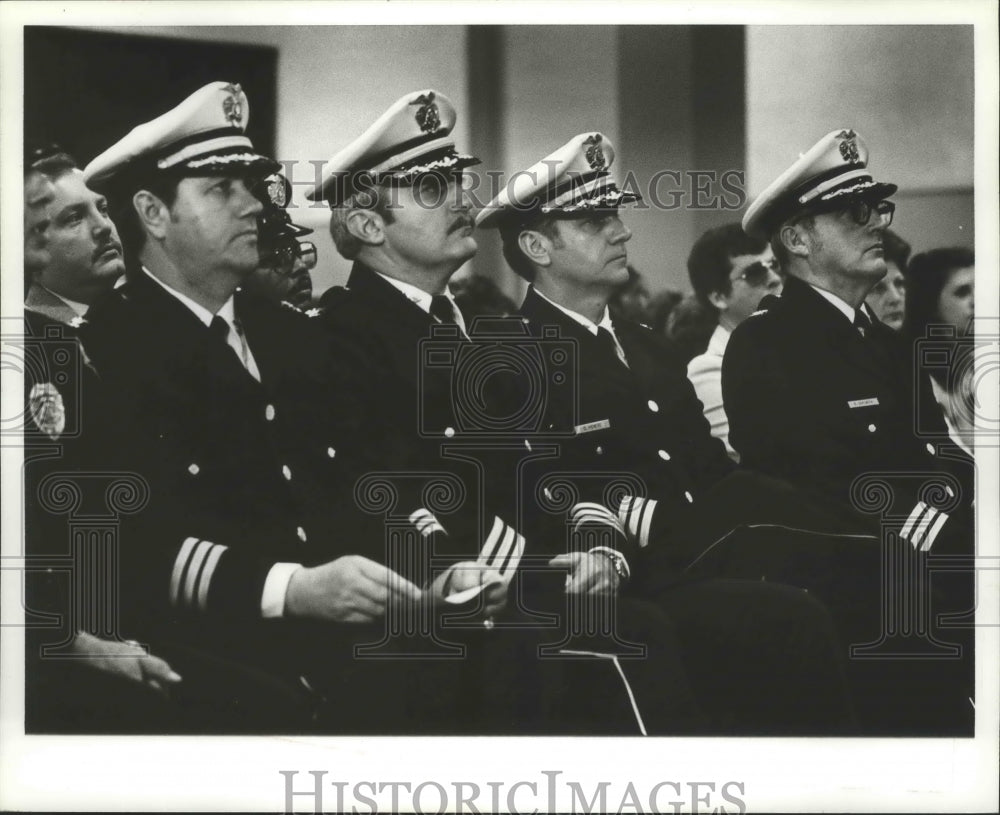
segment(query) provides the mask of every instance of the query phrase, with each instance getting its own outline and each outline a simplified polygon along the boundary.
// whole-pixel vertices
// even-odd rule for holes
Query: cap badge
[[[607,165],[603,150],[600,144],[603,137],[599,134],[593,134],[584,141],[586,148],[585,157],[591,169],[597,171],[601,171],[606,169]]]
[[[240,126],[243,118],[243,109],[239,97],[242,92],[240,84],[230,84],[225,86],[224,90],[229,94],[223,101],[223,112],[226,119],[234,126]]]
[[[276,174],[270,178],[267,189],[268,199],[275,205],[279,207],[285,207],[286,203],[286,186],[284,177]]]
[[[839,148],[842,158],[849,163],[860,163],[860,157],[856,140],[856,133],[852,130],[846,130],[839,133],[837,137],[840,141]]]
[[[420,105],[415,115],[415,118],[422,132],[432,133],[440,128],[441,122],[438,107],[434,100],[435,93],[431,92],[425,95],[421,95],[414,100],[409,104],[416,105]]]
[[[57,440],[65,429],[66,422],[64,402],[60,393],[53,383],[47,382],[34,384],[29,394],[29,408],[30,414],[37,427],[52,440]]]

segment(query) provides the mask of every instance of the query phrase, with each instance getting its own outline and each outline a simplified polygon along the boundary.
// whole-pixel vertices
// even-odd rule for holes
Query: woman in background
[[[956,247],[936,249],[914,256],[907,271],[904,332],[914,342],[928,339],[948,349],[948,365],[933,365],[929,371],[935,396],[944,413],[952,440],[971,454],[975,421],[974,355],[973,334],[975,271],[974,253],[969,248]]]

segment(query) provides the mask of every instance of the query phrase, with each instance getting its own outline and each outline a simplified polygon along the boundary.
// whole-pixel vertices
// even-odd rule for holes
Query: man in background
[[[780,295],[782,284],[773,252],[764,240],[746,235],[737,222],[708,230],[694,244],[687,260],[688,273],[695,295],[705,309],[716,315],[716,325],[704,353],[697,355],[688,362],[687,374],[703,407],[713,436],[724,442],[728,456],[739,462],[739,456],[729,443],[729,425],[723,401],[721,382],[723,359],[730,335],[734,328],[756,310],[761,299],[767,294]]]
[[[106,198],[88,188],[73,158],[55,146],[30,151],[26,157],[24,179],[25,209],[25,273],[28,286],[24,307],[68,325],[85,315],[90,305],[113,288],[125,270],[124,256],[116,227],[109,215]]]
[[[24,276],[29,286],[25,303],[25,383],[27,423],[25,437],[25,519],[26,549],[31,557],[56,557],[70,552],[70,529],[63,515],[49,510],[39,491],[47,475],[71,477],[75,474],[102,468],[101,450],[93,444],[101,415],[81,415],[80,399],[98,386],[95,374],[74,334],[92,303],[109,292],[124,272],[124,257],[115,224],[109,218],[106,199],[88,188],[74,159],[56,146],[27,149],[24,168]],[[28,573],[28,602],[33,610],[59,614],[64,625],[51,629],[31,628],[28,643],[27,725],[30,729],[57,730],[128,728],[129,724],[114,721],[117,712],[136,714],[147,722],[164,711],[153,694],[165,695],[182,679],[164,660],[148,654],[142,646],[88,630],[65,632],[74,604],[105,603],[107,598],[87,596],[71,598],[72,584],[51,568]]]

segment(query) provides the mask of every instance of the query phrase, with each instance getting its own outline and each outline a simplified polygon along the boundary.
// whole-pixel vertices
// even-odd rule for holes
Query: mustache
[[[103,254],[110,249],[115,249],[119,255],[123,255],[123,249],[121,244],[118,240],[110,239],[98,246],[94,253],[91,260],[95,261]]]
[[[474,228],[475,223],[471,215],[463,215],[456,219],[454,223],[450,227],[448,231],[453,232],[466,227]]]

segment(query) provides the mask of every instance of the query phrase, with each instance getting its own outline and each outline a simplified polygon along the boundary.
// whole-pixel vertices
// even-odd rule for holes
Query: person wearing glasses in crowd
[[[708,230],[694,244],[687,260],[688,273],[695,295],[705,309],[716,314],[716,325],[705,351],[688,361],[687,374],[702,405],[713,436],[722,440],[730,457],[738,461],[738,456],[729,443],[729,425],[723,402],[721,384],[722,361],[732,330],[752,314],[765,294],[780,295],[782,284],[773,252],[765,239],[748,236],[737,222]]]
[[[299,241],[301,237],[311,234],[313,230],[293,223],[285,207],[290,199],[290,184],[281,174],[275,174],[263,180],[258,196],[264,206],[258,217],[258,249],[261,265],[245,280],[244,287],[250,292],[276,302],[283,302],[302,310],[311,307],[313,290],[310,272],[317,264],[317,248],[311,241]]]
[[[906,280],[905,275],[912,246],[890,229],[886,229],[883,235],[883,248],[887,273],[871,290],[865,298],[866,305],[882,323],[896,331],[900,331],[904,323],[906,299]]]
[[[893,531],[884,544],[916,569],[940,555],[972,557],[972,461],[934,442],[947,439],[947,430],[926,376],[914,373],[912,349],[863,302],[886,273],[884,233],[893,219],[896,185],[875,180],[868,168],[868,145],[853,129],[830,131],[754,199],[742,220],[745,232],[770,243],[787,277],[781,298],[765,297],[758,310],[733,331],[723,362],[723,396],[730,422],[730,439],[743,465],[826,495],[850,513],[867,518],[874,535]],[[900,718],[892,724],[897,733],[909,726],[921,732],[967,732],[972,716],[971,639],[961,650],[962,659],[918,661],[902,666],[888,659],[872,671],[873,680],[888,688],[895,682],[907,691],[890,698],[879,712],[885,722],[892,706]],[[971,572],[935,579],[934,612],[971,610]],[[886,578],[884,591],[912,589],[904,576],[897,582]],[[880,637],[878,612],[868,621],[872,642]],[[955,643],[969,632],[936,633],[941,641]],[[851,660],[857,670],[870,660]]]

